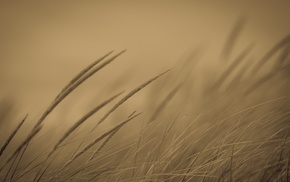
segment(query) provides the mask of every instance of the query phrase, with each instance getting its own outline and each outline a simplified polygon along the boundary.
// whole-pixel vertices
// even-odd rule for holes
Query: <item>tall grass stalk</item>
[[[235,56],[233,51],[242,37],[241,33],[246,20],[242,18],[237,22],[221,50],[221,57],[217,58],[218,68],[210,71],[196,51],[192,53],[184,60],[179,61],[175,67],[137,84],[137,86],[125,93],[116,91],[115,86],[111,87],[113,95],[106,95],[91,106],[83,108],[92,108],[87,110],[69,126],[64,126],[59,134],[54,132],[63,121],[57,117],[53,119],[56,125],[51,128],[44,122],[53,111],[74,91],[87,80],[113,62],[123,54],[125,50],[113,55],[113,51],[109,52],[81,70],[64,86],[44,112],[32,124],[32,130],[22,131],[27,122],[25,117],[5,139],[0,149],[0,180],[5,181],[140,181],[195,181],[199,182],[216,181],[287,181],[289,176],[290,118],[289,106],[290,102],[289,91],[289,47],[290,39],[288,35],[270,49],[258,59],[253,59],[253,48],[252,44],[244,49]],[[122,91],[129,88],[121,88],[128,78],[120,77],[114,81]],[[141,100],[142,113],[129,103],[135,99]],[[144,92],[141,99],[136,97],[140,91]],[[215,72],[207,76],[203,70]]]

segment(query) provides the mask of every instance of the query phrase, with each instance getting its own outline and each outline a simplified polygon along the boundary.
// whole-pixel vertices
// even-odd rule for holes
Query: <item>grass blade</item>
[[[92,131],[100,124],[112,113],[126,101],[138,92],[157,79],[169,71],[168,69],[167,71],[166,71],[162,73],[157,76],[156,76],[142,84],[136,88],[134,89],[121,99],[117,104],[113,106],[113,108],[108,111],[99,121],[96,126],[92,129]]]
[[[5,150],[9,144],[16,134],[23,124],[26,119],[28,115],[27,114],[24,118],[15,129],[11,134],[7,140],[6,140],[5,144],[1,147],[0,152],[0,157],[2,154]]]
[[[222,52],[222,58],[225,60],[223,61],[228,61],[230,57],[230,55],[240,34],[241,33],[246,21],[246,19],[244,18],[240,18],[235,25],[232,30],[225,44],[224,48]]]
[[[82,124],[90,117],[102,108],[112,101],[124,92],[121,92],[117,94],[106,100],[94,108],[85,115],[80,119],[66,132],[65,133],[61,139],[57,142],[52,151],[49,155],[50,156],[58,147],[66,138]]]
[[[74,155],[60,170],[61,173],[69,164],[70,164],[76,159],[86,152],[86,151],[92,147],[97,143],[107,136],[111,134],[113,132],[119,128],[123,126],[127,123],[141,114],[142,113],[137,113],[139,114],[136,114],[122,122],[117,125],[108,131],[106,132],[86,146],[79,152]]]

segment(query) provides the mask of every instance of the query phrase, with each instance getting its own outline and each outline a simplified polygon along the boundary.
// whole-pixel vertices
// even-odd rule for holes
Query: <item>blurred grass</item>
[[[122,93],[124,89],[128,93],[118,101],[113,101],[119,94],[107,100],[107,94],[99,94],[87,107],[86,114],[67,123],[62,120],[67,117],[52,115],[58,110],[57,106],[62,104],[64,99],[70,99],[71,92],[77,92],[77,87],[100,70],[113,63],[124,51],[120,52],[109,58],[111,52],[104,56],[84,69],[66,85],[51,104],[37,120],[28,116],[27,121],[22,120],[18,128],[14,126],[15,136],[12,131],[2,133],[5,140],[1,143],[0,180],[5,181],[163,181],[288,181],[289,177],[289,154],[290,148],[289,141],[290,121],[289,108],[289,43],[288,35],[257,60],[250,59],[251,52],[254,47],[250,46],[241,51],[239,55],[231,55],[232,51],[244,25],[244,20],[240,20],[234,28],[222,51],[222,57],[217,59],[220,69],[210,70],[201,58],[202,51],[198,49],[175,66],[170,71],[143,81],[134,88],[122,88],[122,83],[126,83],[126,79],[122,80],[116,78],[118,87],[113,85],[109,87],[113,89],[109,93]],[[0,107],[1,127],[7,127],[6,123],[18,118],[13,116],[12,103],[2,101]],[[67,112],[59,113],[67,115],[73,114],[68,104]],[[140,102],[141,108],[136,108],[134,102]]]

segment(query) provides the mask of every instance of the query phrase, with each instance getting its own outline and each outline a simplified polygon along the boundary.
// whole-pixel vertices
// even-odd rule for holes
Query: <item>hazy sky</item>
[[[290,32],[290,1],[256,1],[252,0],[246,1],[210,1],[178,0],[174,1],[168,0],[128,0],[62,1],[30,1],[0,1],[0,8],[0,85],[1,92],[3,96],[8,94],[35,99],[40,98],[44,99],[42,95],[53,94],[80,69],[98,57],[112,50],[120,51],[124,49],[128,50],[115,65],[107,69],[109,77],[133,68],[137,70],[136,77],[149,77],[170,67],[185,54],[201,44],[210,50],[208,55],[217,55],[221,48],[230,30],[239,17],[247,17],[247,23],[239,42],[239,47],[244,47],[254,41],[257,46],[255,50],[257,55],[268,49],[272,45]],[[105,82],[105,78],[98,81]]]

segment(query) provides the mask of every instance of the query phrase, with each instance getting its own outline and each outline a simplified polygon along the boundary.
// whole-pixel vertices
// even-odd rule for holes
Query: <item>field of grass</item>
[[[110,66],[123,54],[130,54],[130,51],[110,52],[86,67],[67,83],[38,119],[33,122],[30,118],[31,113],[23,117],[13,129],[0,135],[4,139],[0,146],[0,181],[286,181],[290,180],[289,174],[290,139],[290,100],[289,96],[290,86],[290,59],[289,55],[290,37],[286,36],[259,58],[251,59],[252,45],[246,48],[237,55],[231,54],[241,30],[242,22],[238,22],[234,28],[221,52],[221,56],[217,58],[217,65],[210,69],[202,61],[202,51],[196,50],[186,59],[171,68],[142,81],[132,89],[124,88],[113,89],[105,96],[98,97],[93,106],[89,106],[83,116],[74,118],[70,125],[53,127],[45,120],[49,119],[61,125],[64,120],[53,115],[65,100],[69,100],[74,92],[78,92],[78,87],[92,77],[97,77],[99,71],[110,71]],[[11,110],[8,103],[2,103],[0,113],[1,119],[9,120],[7,116]],[[137,98],[142,107],[133,108]],[[116,78],[120,86],[127,81]],[[68,110],[65,114],[74,114]],[[1,126],[6,126],[1,122]]]

